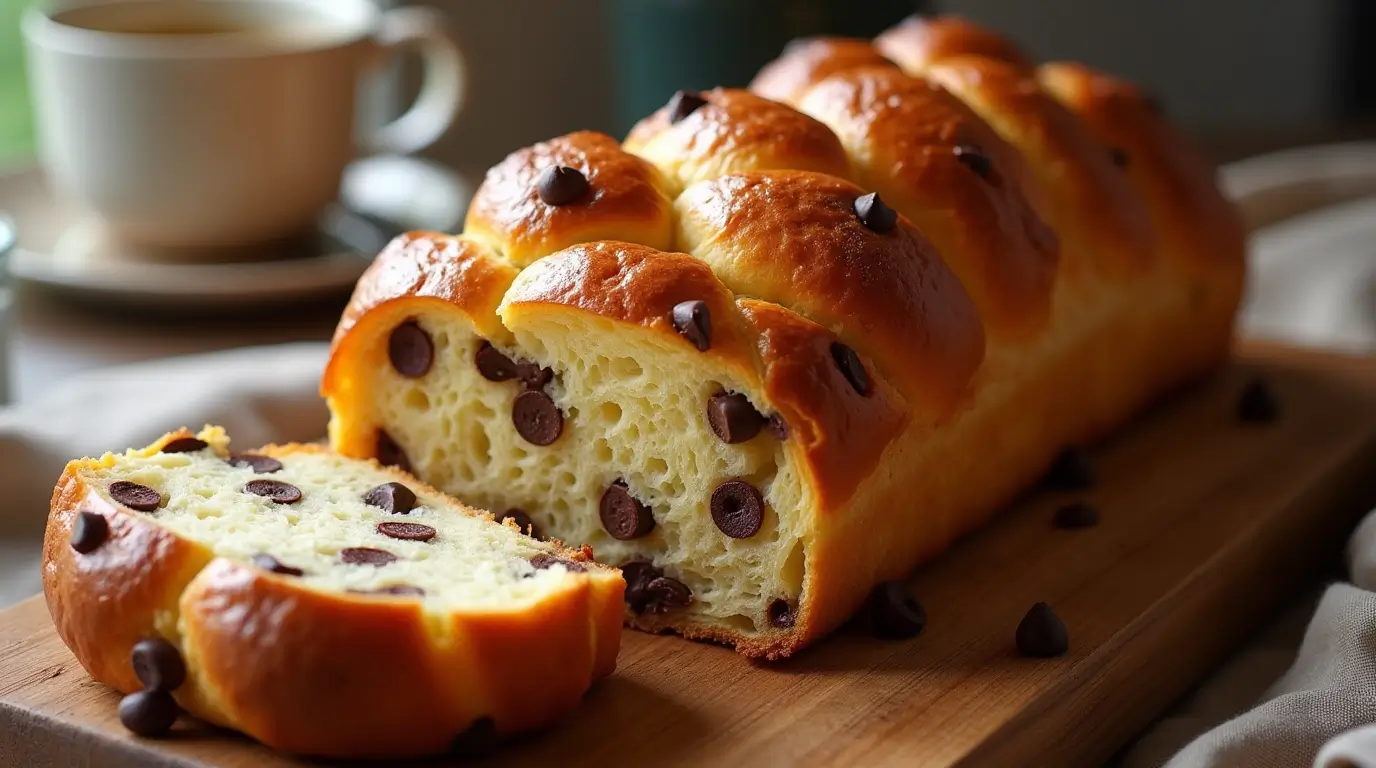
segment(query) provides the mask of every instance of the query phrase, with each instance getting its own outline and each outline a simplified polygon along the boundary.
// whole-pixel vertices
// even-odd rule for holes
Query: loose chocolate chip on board
[[[659,576],[647,582],[643,591],[650,597],[649,610],[659,613],[686,607],[692,603],[692,594],[688,587],[676,579],[665,576]]]
[[[953,152],[956,158],[983,179],[987,180],[991,177],[993,169],[992,161],[980,148],[973,145],[958,145],[953,148]]]
[[[157,509],[162,503],[161,495],[155,490],[140,484],[122,480],[112,483],[108,488],[108,492],[114,500],[125,506],[138,511],[151,512]]]
[[[706,351],[710,346],[711,326],[710,311],[706,301],[693,300],[676,303],[671,312],[671,322],[676,331],[696,347],[700,351]]]
[[[459,757],[476,758],[490,755],[496,748],[498,740],[494,721],[489,717],[483,717],[474,721],[472,725],[451,742],[451,752]]]
[[[1061,452],[1045,476],[1043,482],[1048,488],[1075,491],[1088,489],[1094,485],[1096,477],[1092,460],[1087,450],[1079,446],[1069,446]]]
[[[268,479],[254,479],[245,484],[244,491],[252,495],[263,497],[280,504],[293,504],[302,500],[302,491],[294,485],[280,481]]]
[[[410,378],[420,378],[428,372],[433,363],[434,347],[431,336],[412,319],[396,327],[389,336],[388,349],[389,360],[396,371],[403,376]]]
[[[833,360],[856,392],[863,396],[868,396],[871,391],[871,383],[867,372],[857,353],[846,344],[839,342],[833,342],[830,349]]]
[[[679,122],[709,102],[700,93],[686,90],[679,90],[673,95],[668,103],[668,116],[671,124]]]
[[[1281,404],[1279,398],[1264,378],[1254,378],[1248,382],[1242,392],[1237,405],[1237,416],[1243,423],[1258,424],[1274,422],[1281,414]]]
[[[87,554],[99,548],[108,538],[109,526],[107,519],[103,515],[87,511],[80,511],[77,516],[72,527],[70,545],[78,554]]]
[[[769,417],[768,425],[771,432],[777,440],[782,441],[788,439],[788,427],[786,422],[780,414],[774,414]]]
[[[768,612],[768,618],[771,625],[778,628],[792,628],[795,624],[795,616],[793,608],[787,600],[781,598],[775,600],[769,605]]]
[[[1059,507],[1056,511],[1054,519],[1056,527],[1064,529],[1076,529],[1090,527],[1097,525],[1100,519],[1100,514],[1096,508],[1085,503],[1076,501]]]
[[[376,459],[385,466],[394,466],[408,472],[413,471],[409,459],[405,452],[387,432],[379,429],[376,440]]]
[[[543,538],[539,529],[533,522],[529,515],[524,510],[517,508],[513,508],[507,510],[497,518],[498,522],[503,522],[509,519],[515,522],[521,532],[537,539]]]
[[[366,504],[383,510],[391,514],[407,514],[417,506],[417,497],[409,488],[399,482],[389,482],[377,486],[371,489],[364,495],[363,500]]]
[[[574,202],[585,195],[589,188],[588,180],[580,170],[565,166],[551,166],[544,169],[539,176],[536,183],[537,194],[544,203],[553,206],[563,206]]]
[[[250,562],[257,567],[268,572],[289,576],[301,576],[305,574],[302,569],[286,565],[271,555],[264,553],[257,553],[250,558]]]
[[[913,596],[905,584],[898,581],[888,581],[878,585],[871,594],[866,611],[869,628],[877,638],[894,640],[910,638],[922,632],[925,627],[926,619],[925,609]]]
[[[169,692],[161,691],[143,690],[128,695],[121,699],[118,709],[119,720],[128,730],[142,737],[155,737],[167,733],[175,722],[179,714],[179,708]]]
[[[585,572],[586,568],[582,564],[547,553],[540,553],[531,558],[530,563],[535,569],[540,570],[546,569],[556,565],[562,565],[570,572]]]
[[[195,452],[206,448],[208,445],[205,441],[192,437],[182,437],[173,440],[164,445],[161,450],[162,453],[178,453]]]
[[[416,586],[404,584],[396,584],[369,590],[359,589],[349,589],[349,593],[361,594],[423,597],[426,593],[424,589]]]
[[[655,520],[649,508],[633,496],[623,481],[617,481],[608,487],[600,499],[599,508],[599,515],[603,527],[613,538],[624,541],[640,538],[650,533],[655,528]]]
[[[257,474],[269,474],[277,472],[283,469],[283,463],[274,458],[252,453],[232,453],[227,461],[231,466],[251,468]]]
[[[131,659],[134,673],[147,690],[170,692],[181,686],[186,679],[186,668],[182,655],[175,645],[162,638],[149,638],[138,642],[133,646]]]
[[[398,540],[417,541],[430,541],[437,535],[437,531],[433,527],[423,524],[407,522],[389,522],[377,523],[376,530],[381,534]]]
[[[1038,602],[1032,606],[1018,625],[1015,636],[1016,647],[1023,656],[1037,658],[1049,658],[1064,655],[1068,650],[1068,634],[1065,625],[1045,602]]]
[[[713,491],[710,501],[711,515],[716,526],[727,536],[738,539],[751,537],[758,532],[762,524],[764,512],[764,501],[758,489],[743,480],[735,479],[723,482]]]
[[[644,613],[650,605],[651,597],[647,590],[648,584],[656,578],[662,575],[662,570],[645,560],[631,560],[619,566],[626,585],[624,600],[629,607],[637,614]]]
[[[398,560],[397,556],[385,550],[368,547],[353,547],[342,549],[339,554],[340,559],[344,564],[384,566]]]
[[[883,234],[892,231],[898,223],[898,213],[886,205],[877,193],[869,193],[856,199],[853,208],[856,215],[865,227],[877,233]]]
[[[1129,164],[1129,155],[1124,149],[1117,147],[1110,147],[1109,152],[1110,160],[1115,166],[1121,169],[1126,169]]]
[[[550,397],[542,391],[524,390],[513,400],[512,419],[517,433],[528,442],[540,446],[546,446],[555,442],[563,431],[563,415]]]
[[[515,363],[491,345],[489,341],[483,340],[475,354],[475,364],[480,374],[487,380],[496,382],[507,381],[517,376],[518,369]]]
[[[734,444],[745,442],[755,437],[766,424],[766,418],[760,414],[743,394],[722,392],[712,396],[708,401],[707,414],[709,424],[715,435],[725,443]]]

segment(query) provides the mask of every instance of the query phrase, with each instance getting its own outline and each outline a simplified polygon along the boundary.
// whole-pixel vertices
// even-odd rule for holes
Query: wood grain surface
[[[547,731],[504,746],[494,765],[1091,765],[1109,757],[1301,589],[1331,574],[1343,537],[1376,495],[1376,361],[1250,344],[1217,378],[1162,405],[1095,453],[1102,482],[1083,495],[1037,493],[912,577],[911,584],[928,611],[927,631],[911,641],[883,642],[847,629],[792,659],[776,664],[752,663],[721,647],[627,632],[616,674],[596,687],[578,712]],[[90,680],[53,633],[40,597],[0,614],[0,764],[19,766],[161,766],[271,768],[322,763],[293,761],[229,733],[185,721],[164,741],[139,740],[124,732],[116,720],[117,695]],[[1049,601],[1070,629],[1070,654],[1054,660],[1024,660],[1014,651],[1013,629],[1035,601]],[[1259,373],[1271,380],[1285,402],[1283,419],[1271,425],[1241,425],[1234,419],[1235,399],[1245,380]],[[1055,507],[1073,498],[1091,502],[1103,513],[1100,526],[1058,531],[1051,522]]]

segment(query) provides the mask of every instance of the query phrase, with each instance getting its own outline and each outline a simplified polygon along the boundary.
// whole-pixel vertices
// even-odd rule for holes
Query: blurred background
[[[1376,133],[1376,1],[1354,0],[869,0],[434,0],[422,4],[380,0],[381,8],[427,6],[441,12],[466,65],[462,107],[446,131],[418,153],[360,151],[315,239],[290,253],[170,264],[121,250],[81,229],[83,211],[52,185],[41,164],[34,103],[63,94],[36,92],[20,20],[32,0],[0,0],[0,218],[0,246],[13,286],[0,299],[11,363],[0,374],[20,401],[42,391],[46,382],[85,368],[251,344],[327,339],[355,277],[392,233],[409,228],[459,229],[468,197],[486,169],[513,149],[576,129],[597,129],[619,137],[678,89],[744,84],[793,37],[824,34],[872,36],[915,11],[958,13],[1008,35],[1037,60],[1077,59],[1138,81],[1160,97],[1168,112],[1220,163],[1287,147],[1368,138]],[[425,75],[420,57],[404,55],[363,80],[355,118],[360,134],[393,118],[415,99]],[[121,158],[116,145],[86,154]],[[77,122],[102,119],[77,107]],[[131,0],[84,0],[120,4]]]

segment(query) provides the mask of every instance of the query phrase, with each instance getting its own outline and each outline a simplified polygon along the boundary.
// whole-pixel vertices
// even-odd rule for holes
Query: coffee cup
[[[56,190],[97,215],[117,243],[193,257],[290,239],[310,230],[321,210],[338,197],[343,169],[361,153],[411,153],[440,138],[463,104],[464,60],[440,13],[414,6],[383,11],[365,0],[88,0],[50,4],[28,11],[23,22],[38,129],[38,153]],[[357,129],[361,83],[396,53],[415,48],[423,59],[424,75],[417,99],[398,119],[367,133]]]

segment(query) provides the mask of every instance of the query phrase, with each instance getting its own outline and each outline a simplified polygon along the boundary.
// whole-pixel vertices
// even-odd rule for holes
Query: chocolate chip
[[[1127,169],[1129,162],[1129,155],[1124,149],[1117,147],[1110,147],[1109,152],[1110,160],[1115,166],[1121,169]]]
[[[82,510],[78,514],[71,531],[70,547],[80,554],[87,554],[100,547],[108,537],[109,529],[108,521],[104,516],[97,513]]]
[[[526,389],[540,390],[553,379],[554,373],[550,368],[543,367],[535,363],[524,362],[516,364],[516,375],[522,382]]]
[[[475,364],[480,374],[487,380],[497,382],[510,380],[517,375],[517,367],[515,363],[491,345],[489,341],[483,340],[475,354]]]
[[[572,203],[584,195],[589,190],[589,184],[583,173],[576,169],[565,166],[551,166],[544,169],[537,179],[536,186],[538,195],[543,202],[552,206],[562,206]]]
[[[401,584],[396,584],[368,590],[362,589],[349,589],[348,592],[356,594],[410,596],[423,597],[426,593],[424,589],[413,585]]]
[[[433,527],[423,524],[407,522],[388,522],[377,523],[376,529],[378,533],[398,540],[417,541],[429,541],[437,535],[437,531]]]
[[[673,95],[668,103],[668,116],[671,124],[679,122],[709,102],[699,93],[686,90],[679,90]]]
[[[769,429],[775,438],[780,441],[785,441],[788,437],[788,429],[787,424],[781,415],[776,413],[770,416],[768,422]]]
[[[867,372],[857,353],[847,345],[838,341],[832,343],[830,349],[832,357],[837,366],[856,392],[863,396],[868,396],[871,391],[871,382]]]
[[[280,504],[293,504],[299,502],[302,498],[302,491],[294,485],[280,481],[268,479],[255,479],[245,484],[244,491],[252,495],[263,497]]]
[[[249,467],[257,474],[271,474],[283,469],[283,463],[272,457],[249,453],[232,453],[227,461],[233,467]]]
[[[156,510],[162,503],[161,495],[155,490],[140,484],[122,480],[112,483],[108,488],[108,492],[114,500],[125,506],[138,511],[150,512]]]
[[[710,347],[711,323],[709,307],[705,301],[693,300],[676,303],[671,312],[671,322],[676,331],[701,351],[705,351]]]
[[[509,519],[515,522],[521,531],[534,538],[538,539],[543,538],[538,527],[533,522],[529,515],[524,510],[517,508],[513,508],[507,510],[497,518],[497,522],[503,522]]]
[[[1045,602],[1037,602],[1027,613],[1017,627],[1015,641],[1019,652],[1024,656],[1038,658],[1048,658],[1064,655],[1068,649],[1068,634],[1065,625]]]
[[[1044,478],[1043,483],[1049,488],[1061,490],[1086,490],[1095,484],[1095,473],[1091,457],[1084,448],[1077,446],[1069,446],[1060,453]]]
[[[481,717],[474,721],[465,731],[455,738],[451,744],[451,752],[459,757],[476,758],[487,756],[495,750],[498,741],[495,723],[491,717]]]
[[[649,597],[648,609],[654,612],[661,613],[686,607],[692,603],[692,594],[688,587],[676,579],[665,576],[658,576],[649,581],[644,587],[644,591]]]
[[[1243,389],[1237,405],[1237,416],[1243,423],[1259,424],[1273,422],[1279,418],[1281,411],[1281,404],[1279,398],[1264,378],[1252,378]]]
[[[122,698],[118,707],[118,713],[121,723],[130,731],[140,736],[149,737],[159,736],[168,732],[179,715],[179,709],[171,694],[164,691],[143,690],[130,694]]]
[[[162,453],[182,453],[199,451],[208,447],[206,442],[193,437],[182,437],[173,440],[164,445],[161,450]]]
[[[405,452],[387,432],[379,429],[376,440],[376,455],[378,462],[385,466],[394,466],[408,472],[412,470],[409,458]]]
[[[266,553],[257,553],[250,558],[250,562],[257,567],[266,571],[278,574],[290,576],[301,576],[305,574],[302,569],[286,565],[271,555]]]
[[[869,193],[856,199],[853,205],[854,212],[861,222],[870,230],[881,234],[891,232],[897,224],[898,214],[884,203],[877,193]]]
[[[768,608],[768,618],[771,625],[780,628],[792,628],[795,624],[795,615],[792,607],[787,600],[781,598],[773,601]]]
[[[742,480],[734,479],[723,482],[712,493],[710,501],[711,515],[716,526],[726,535],[733,538],[748,538],[756,534],[762,525],[764,510],[764,503],[760,492],[753,486]]]
[[[417,506],[417,497],[409,488],[399,482],[389,482],[377,486],[369,490],[363,497],[363,501],[368,505],[379,508],[391,514],[407,514]]]
[[[542,391],[526,390],[518,394],[512,404],[512,419],[517,433],[528,442],[540,446],[546,446],[555,442],[563,431],[563,416],[551,398]]]
[[[1075,529],[1091,527],[1099,523],[1100,517],[1097,509],[1085,503],[1076,501],[1059,507],[1056,511],[1054,519],[1056,527],[1064,529]]]
[[[540,553],[531,558],[530,563],[535,569],[540,570],[546,569],[556,565],[562,565],[570,572],[585,572],[586,568],[583,564],[547,553]]]
[[[384,566],[398,560],[397,556],[385,550],[368,547],[352,547],[343,549],[339,553],[341,561],[346,564]]]
[[[620,566],[623,578],[626,584],[624,595],[625,602],[635,613],[640,614],[645,612],[649,606],[652,596],[647,590],[648,584],[656,578],[662,575],[662,570],[645,560],[633,560],[625,563]]]
[[[632,495],[623,481],[617,481],[608,487],[600,499],[599,514],[603,528],[615,539],[626,541],[643,537],[653,530],[656,522],[649,508]]]
[[[163,638],[150,638],[137,642],[132,649],[132,666],[136,676],[148,691],[174,691],[182,685],[186,677],[186,668],[182,655],[176,646]]]
[[[388,351],[389,359],[394,369],[403,376],[410,378],[418,378],[424,376],[430,369],[433,361],[434,347],[431,336],[413,320],[397,326],[390,335],[388,343]]]
[[[877,638],[894,640],[910,638],[922,632],[925,627],[926,615],[923,606],[913,596],[905,584],[899,581],[887,581],[879,584],[870,595],[866,610],[866,617],[871,631]]]
[[[751,404],[744,394],[723,392],[714,395],[708,400],[707,415],[709,424],[715,435],[725,443],[734,444],[745,442],[756,436],[766,423],[765,419]]]
[[[993,166],[991,159],[979,148],[973,145],[964,144],[953,147],[953,153],[958,160],[982,178],[987,180],[992,176]]]

